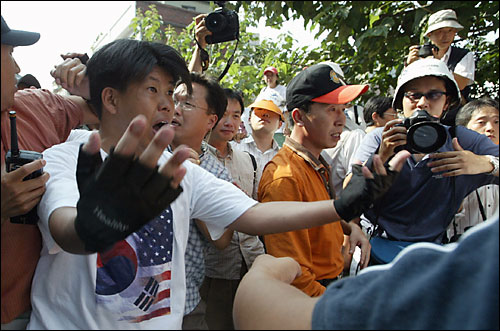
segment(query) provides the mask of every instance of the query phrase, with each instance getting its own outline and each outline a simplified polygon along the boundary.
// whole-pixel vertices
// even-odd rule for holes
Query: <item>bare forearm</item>
[[[335,210],[332,199],[323,201],[307,202],[281,201],[261,203],[255,205],[244,213],[234,222],[228,228],[252,235],[261,235],[291,231],[319,226],[336,221],[340,221],[340,218]]]
[[[63,207],[55,210],[51,215],[49,221],[49,227],[51,234],[58,245],[66,252],[74,254],[91,254],[92,252],[85,251],[84,244],[77,234],[75,228],[74,224],[77,213],[77,209],[73,207]]]
[[[235,298],[233,310],[233,318],[236,329],[284,329],[311,329],[312,313],[318,298],[312,298],[293,286],[267,275],[250,270],[240,283]]]
[[[188,68],[190,72],[195,72],[202,73],[202,66],[201,62],[200,51],[199,47],[196,47],[190,62]]]

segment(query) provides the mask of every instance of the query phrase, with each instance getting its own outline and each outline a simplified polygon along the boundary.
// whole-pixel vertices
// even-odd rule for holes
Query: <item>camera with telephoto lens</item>
[[[418,108],[411,117],[405,118],[403,123],[396,124],[396,126],[406,127],[407,131],[407,144],[402,146],[397,146],[395,149],[395,154],[401,150],[405,149],[412,153],[423,153],[425,154],[437,151],[446,142],[447,136],[445,127],[439,123],[439,119],[433,117],[426,111]]]
[[[11,126],[11,148],[7,153],[5,157],[6,171],[10,172],[15,170],[26,164],[42,158],[42,154],[34,151],[19,150],[18,145],[16,122],[16,111],[10,111],[9,115]],[[15,216],[10,218],[11,223],[22,224],[30,224],[32,225],[37,224],[38,220],[37,208],[36,206],[26,214]],[[43,174],[43,169],[39,169],[23,178],[23,182],[40,176]]]
[[[420,46],[419,44],[419,49],[418,56],[422,58],[425,58],[429,56],[433,55],[433,50],[437,51],[436,52],[440,49],[429,41]]]
[[[222,42],[234,40],[239,37],[239,21],[237,13],[235,11],[224,8],[225,1],[215,1],[215,3],[221,7],[206,16],[205,21],[205,25],[208,30],[212,32],[212,34],[205,37],[206,42],[209,44],[221,43]]]

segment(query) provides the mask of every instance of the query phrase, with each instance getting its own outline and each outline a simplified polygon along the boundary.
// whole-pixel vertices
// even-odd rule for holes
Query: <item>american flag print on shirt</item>
[[[99,308],[104,308],[107,314],[112,313],[118,321],[128,321],[132,323],[138,323],[169,314],[171,310],[171,304],[170,300],[173,244],[173,230],[172,211],[169,206],[166,210],[139,230],[116,244],[107,252],[98,254],[97,261],[96,290],[96,300]]]

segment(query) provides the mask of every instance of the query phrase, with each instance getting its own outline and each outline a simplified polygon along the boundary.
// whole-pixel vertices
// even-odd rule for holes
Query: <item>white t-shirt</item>
[[[28,329],[180,329],[184,313],[186,288],[184,259],[189,229],[189,218],[196,218],[204,220],[213,238],[219,238],[226,227],[256,203],[235,186],[214,176],[201,168],[189,162],[184,162],[187,172],[181,183],[183,192],[162,215],[162,219],[156,218],[103,254],[79,255],[66,253],[54,241],[48,227],[48,219],[55,209],[65,206],[75,207],[79,198],[75,172],[80,142],[74,141],[54,146],[44,152],[44,158],[47,162],[45,169],[51,176],[46,185],[47,189],[39,205],[38,211],[40,218],[39,226],[43,239],[43,247],[32,285],[32,312]],[[165,152],[160,159],[160,164],[166,161],[172,154]],[[105,158],[105,154],[101,149],[101,155]]]
[[[359,129],[349,130],[344,129],[342,133],[339,141],[335,147],[324,149],[321,154],[331,166],[331,177],[337,198],[343,192],[343,182],[345,178],[351,171],[352,163],[354,160],[354,155],[366,134],[363,130]],[[329,156],[325,158],[325,154]]]
[[[457,64],[454,70],[454,73],[459,75],[465,78],[469,79],[467,85],[473,84],[475,77],[475,67],[474,54],[469,51]],[[447,64],[451,54],[452,47],[450,46],[445,54],[441,59],[441,60]]]

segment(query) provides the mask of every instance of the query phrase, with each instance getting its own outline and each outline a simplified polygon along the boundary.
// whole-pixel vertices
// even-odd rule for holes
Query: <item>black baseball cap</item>
[[[35,32],[30,32],[18,30],[11,30],[6,23],[2,15],[1,20],[1,43],[6,45],[19,46],[26,46],[31,45],[37,42],[40,38],[40,34]]]
[[[290,82],[287,87],[286,93],[287,109],[291,111],[310,101],[321,103],[334,104],[347,104],[368,90],[369,85],[347,85],[344,81],[342,74],[334,70],[335,66],[328,63],[319,63],[306,68],[296,75]]]

